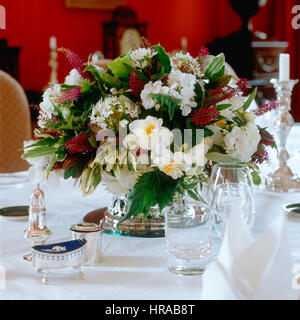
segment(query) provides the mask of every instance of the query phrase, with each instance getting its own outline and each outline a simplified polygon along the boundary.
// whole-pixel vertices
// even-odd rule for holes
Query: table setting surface
[[[24,239],[24,231],[27,226],[27,220],[19,220],[13,221],[0,216],[0,266],[5,269],[6,279],[6,288],[0,290],[0,298],[4,300],[9,299],[89,299],[112,300],[201,300],[202,276],[179,276],[168,272],[165,238],[144,238],[117,236],[104,233],[102,239],[104,248],[111,240],[110,245],[104,254],[104,259],[102,263],[96,266],[87,266],[81,267],[85,275],[85,280],[76,279],[76,272],[71,269],[55,270],[49,274],[49,284],[45,286],[41,284],[41,278],[29,262],[23,260],[23,255],[30,251],[30,243]],[[69,228],[73,224],[82,222],[83,217],[89,212],[99,208],[109,206],[112,196],[101,186],[91,195],[83,197],[78,188],[74,186],[72,181],[61,181],[60,186],[52,186],[41,183],[46,197],[46,214],[48,227],[52,232],[52,237],[48,239],[47,243],[61,242],[72,239]],[[272,193],[256,188],[254,194],[256,213],[255,220],[252,230],[254,237],[262,234],[279,215],[286,215],[286,221],[288,240],[292,255],[294,265],[300,265],[300,217],[288,215],[282,208],[285,204],[300,203],[300,193]],[[0,189],[0,208],[29,205],[30,197],[34,187],[34,183],[22,183],[16,187],[7,187]],[[290,165],[295,172],[300,172],[300,127],[298,123],[292,130],[288,143],[288,150],[291,154]]]

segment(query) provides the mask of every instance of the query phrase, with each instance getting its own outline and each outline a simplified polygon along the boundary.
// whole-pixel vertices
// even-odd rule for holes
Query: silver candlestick
[[[50,84],[56,84],[58,83],[57,74],[58,65],[57,56],[58,58],[57,49],[57,41],[55,37],[51,37],[50,40],[49,47],[50,45],[50,58],[49,65],[51,69],[50,80]]]
[[[291,192],[300,191],[300,178],[294,174],[287,164],[289,157],[289,155],[286,149],[286,142],[289,134],[294,124],[294,119],[290,113],[291,107],[291,97],[293,88],[298,82],[298,80],[281,81],[277,79],[272,79],[271,81],[277,93],[277,99],[280,104],[278,110],[277,118],[274,124],[274,132],[276,137],[278,148],[278,154],[279,168],[267,177],[265,185],[267,190],[277,192]]]
[[[51,236],[51,231],[47,228],[46,223],[46,219],[45,215],[46,211],[45,206],[45,199],[44,194],[40,187],[39,183],[38,183],[35,190],[31,196],[31,201],[29,209],[29,219],[28,228],[24,232],[24,238],[30,241],[32,245],[44,244],[47,239]],[[31,261],[32,257],[32,254],[28,254],[23,257],[26,261]]]

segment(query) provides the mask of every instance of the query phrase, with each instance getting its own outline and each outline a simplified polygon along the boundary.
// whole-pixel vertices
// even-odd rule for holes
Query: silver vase
[[[115,230],[115,233],[119,233],[124,236],[145,237],[164,237],[165,233],[164,222],[165,222],[164,215],[160,211],[158,206],[152,207],[146,221],[143,222],[143,215],[142,213],[135,217],[130,218],[119,225],[118,232],[116,228],[121,219],[126,215],[126,208],[128,200],[128,196],[123,194],[121,195],[113,195],[112,203],[108,208],[104,215],[104,223],[106,228]]]

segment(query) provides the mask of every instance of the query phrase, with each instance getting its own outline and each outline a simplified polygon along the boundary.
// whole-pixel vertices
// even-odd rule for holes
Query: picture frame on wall
[[[66,7],[68,8],[89,9],[108,10],[112,10],[119,6],[123,6],[126,4],[126,0],[65,0]]]

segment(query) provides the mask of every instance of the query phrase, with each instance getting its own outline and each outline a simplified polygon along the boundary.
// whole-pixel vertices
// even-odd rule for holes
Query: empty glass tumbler
[[[198,202],[189,199],[189,201],[184,200],[182,204],[177,204],[176,202],[164,209],[165,217],[165,224],[166,242],[168,257],[168,268],[170,272],[183,275],[195,275],[203,273],[210,260],[212,226],[209,211]]]
[[[211,181],[210,204],[214,229],[219,238],[223,239],[227,223],[234,208],[241,211],[245,222],[250,226],[253,224],[255,213],[253,198],[252,181],[250,173],[246,165],[242,164],[216,164],[212,170]]]

